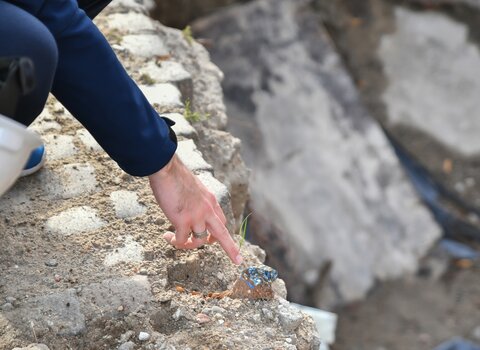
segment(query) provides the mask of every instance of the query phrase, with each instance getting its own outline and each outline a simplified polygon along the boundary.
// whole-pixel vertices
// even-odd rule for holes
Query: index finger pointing
[[[207,222],[207,227],[212,236],[214,236],[232,261],[239,266],[243,260],[240,254],[239,249],[236,245],[227,229],[216,215],[210,218]]]

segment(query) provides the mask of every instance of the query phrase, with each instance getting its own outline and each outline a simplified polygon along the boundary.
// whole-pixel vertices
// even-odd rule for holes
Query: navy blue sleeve
[[[132,175],[139,176],[151,175],[162,168],[169,162],[176,150],[176,142],[166,121],[159,117],[135,83],[128,75],[105,38],[84,12],[78,8],[77,2],[73,0],[45,1],[36,15],[38,19],[44,23],[54,36],[58,46],[59,60],[53,85],[52,92],[57,98],[91,133],[103,148],[119,165],[123,170]]]

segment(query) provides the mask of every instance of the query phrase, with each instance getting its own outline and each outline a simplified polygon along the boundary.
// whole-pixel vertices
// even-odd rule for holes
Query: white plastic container
[[[4,194],[17,179],[25,165],[30,155],[31,151],[42,144],[40,137],[31,131],[27,130],[25,126],[0,114],[0,196]]]

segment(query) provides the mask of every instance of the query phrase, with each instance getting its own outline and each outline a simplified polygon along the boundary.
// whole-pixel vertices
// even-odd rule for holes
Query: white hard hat
[[[27,130],[25,126],[6,117],[0,114],[0,196],[4,194],[8,189],[17,179],[25,165],[30,155],[31,151],[42,144],[40,137],[32,131]]]

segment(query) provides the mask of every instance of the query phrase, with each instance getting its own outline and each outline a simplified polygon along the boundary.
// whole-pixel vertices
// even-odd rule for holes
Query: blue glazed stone
[[[278,272],[270,267],[264,266],[262,267],[252,266],[245,269],[242,273],[241,278],[246,282],[248,286],[252,289],[260,285],[269,284],[276,280],[278,276]]]

